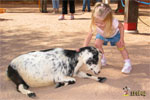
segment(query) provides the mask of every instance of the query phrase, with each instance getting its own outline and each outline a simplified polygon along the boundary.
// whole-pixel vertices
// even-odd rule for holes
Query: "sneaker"
[[[52,14],[56,14],[56,11],[53,11]]]
[[[56,9],[56,13],[59,13],[59,9]]]
[[[126,74],[130,73],[132,69],[131,64],[127,63],[125,63],[123,68],[121,72]]]
[[[91,12],[91,10],[88,10],[88,12]]]
[[[106,60],[105,59],[101,59],[101,66],[106,66],[107,64],[106,65]]]
[[[64,16],[61,16],[57,19],[61,20],[64,20]]]
[[[71,15],[70,18],[70,20],[74,20],[74,16]]]

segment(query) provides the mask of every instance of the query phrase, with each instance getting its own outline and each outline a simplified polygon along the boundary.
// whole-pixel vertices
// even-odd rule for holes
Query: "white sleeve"
[[[117,29],[119,24],[119,23],[118,19],[114,18],[113,21],[113,25],[115,29]]]

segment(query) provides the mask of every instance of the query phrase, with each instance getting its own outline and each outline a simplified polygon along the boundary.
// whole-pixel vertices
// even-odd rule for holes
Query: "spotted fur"
[[[79,71],[79,69],[84,63],[93,73],[97,74],[100,72],[99,59],[100,54],[101,54],[96,48],[92,47],[82,47],[79,52],[77,52],[73,50],[65,50],[61,48],[57,48],[45,50],[31,52],[26,54],[21,55],[18,57],[12,60],[8,68],[7,74],[8,72],[8,77],[16,84],[17,88],[18,91],[29,96],[30,97],[34,97],[37,95],[33,92],[28,90],[29,87],[36,87],[47,86],[52,84],[56,84],[56,87],[60,87],[65,85],[74,84],[76,80],[72,77],[75,76],[76,76],[84,78],[90,78],[95,80],[101,82],[100,79],[102,77],[96,77],[86,73]]]

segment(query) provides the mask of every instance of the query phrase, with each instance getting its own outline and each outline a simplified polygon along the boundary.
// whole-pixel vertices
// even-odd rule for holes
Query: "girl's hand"
[[[120,45],[123,46],[124,46],[124,39],[120,39],[119,42]]]
[[[76,49],[76,52],[79,52],[80,50],[80,48]]]

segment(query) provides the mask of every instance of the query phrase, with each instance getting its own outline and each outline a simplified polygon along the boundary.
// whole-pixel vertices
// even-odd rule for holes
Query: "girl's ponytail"
[[[97,2],[94,7],[94,8],[92,12],[91,19],[90,30],[95,33],[96,32],[95,19],[95,12],[96,8],[100,7],[102,4],[103,3]]]

